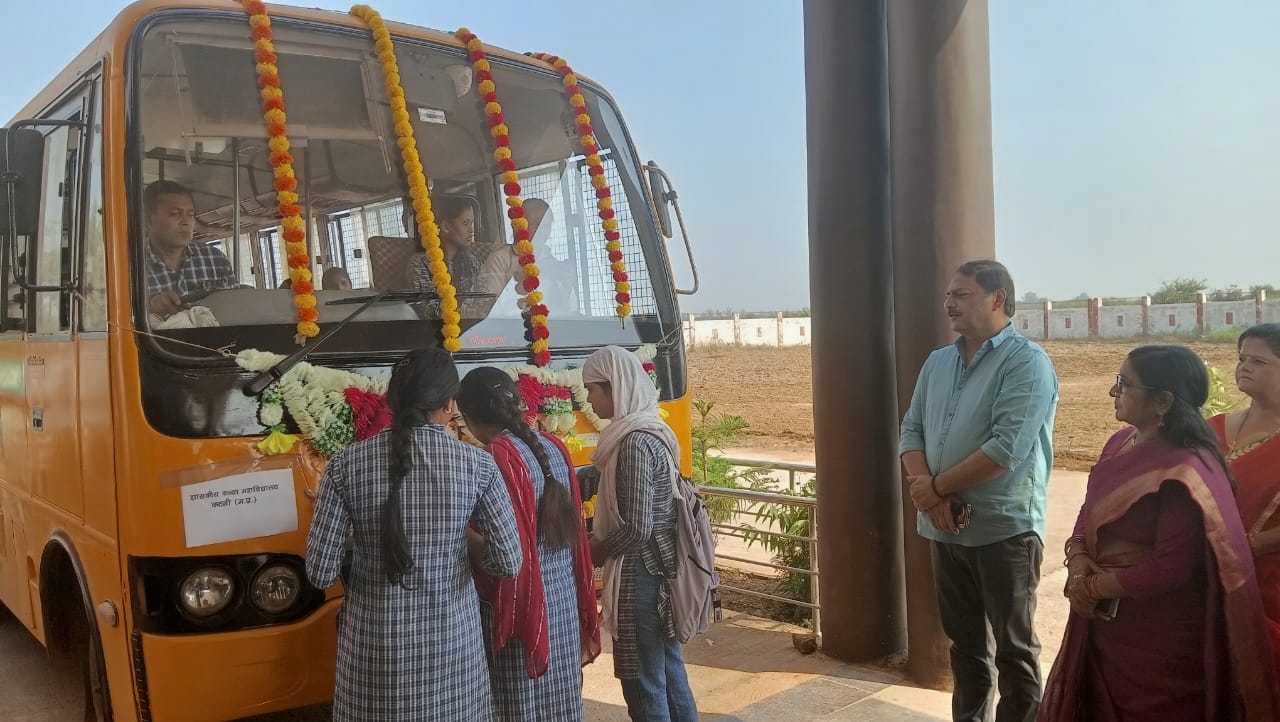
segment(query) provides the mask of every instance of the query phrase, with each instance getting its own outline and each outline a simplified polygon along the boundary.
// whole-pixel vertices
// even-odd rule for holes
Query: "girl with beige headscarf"
[[[590,459],[602,475],[590,549],[596,564],[604,566],[603,629],[614,638],[615,675],[620,680],[632,720],[684,722],[697,719],[696,705],[689,687],[680,644],[675,639],[671,611],[669,577],[674,574],[676,542],[674,491],[678,445],[675,435],[659,416],[657,391],[639,360],[627,350],[612,345],[592,353],[582,369],[589,402],[601,418],[612,420],[601,432],[600,443]]]

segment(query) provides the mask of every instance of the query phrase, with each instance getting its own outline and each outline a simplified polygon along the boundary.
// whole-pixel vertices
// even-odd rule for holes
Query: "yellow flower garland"
[[[275,179],[274,186],[277,192],[277,209],[281,216],[281,224],[298,322],[296,328],[295,342],[301,345],[319,333],[317,303],[312,282],[309,253],[306,244],[306,224],[302,215],[287,131],[287,119],[274,46],[270,19],[265,6],[260,0],[241,0],[248,15],[255,47],[255,59],[264,119],[269,137],[270,161]]]
[[[561,74],[565,92],[574,115],[582,151],[585,155],[592,186],[595,190],[598,208],[615,285],[616,316],[624,320],[631,312],[631,287],[621,248],[621,236],[605,171],[585,99],[578,83],[578,77],[564,59],[545,53],[531,53],[531,57],[546,62]]]
[[[461,331],[456,291],[446,264],[438,229],[432,209],[428,188],[405,98],[391,36],[379,13],[366,5],[355,5],[350,10],[350,14],[360,19],[370,29],[379,61],[384,75],[384,81],[392,110],[397,143],[400,149],[419,232],[422,238],[433,280],[441,300],[443,327],[443,346],[447,351],[456,352],[462,347],[459,338]]]
[[[535,366],[543,367],[551,362],[547,307],[542,304],[543,294],[539,289],[539,271],[531,241],[530,224],[525,216],[518,174],[510,145],[510,135],[498,96],[494,77],[482,43],[474,33],[464,27],[455,32],[455,36],[466,45],[474,69],[481,101],[490,126],[490,133],[494,141],[494,158],[498,163],[515,244],[514,248],[523,272],[521,288],[525,293],[524,304],[529,312],[531,350]]]

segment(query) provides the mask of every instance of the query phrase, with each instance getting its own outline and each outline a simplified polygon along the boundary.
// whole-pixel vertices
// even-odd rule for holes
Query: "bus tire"
[[[67,540],[59,540],[51,543],[46,548],[41,567],[41,591],[47,648],[54,654],[69,656],[76,660],[82,676],[85,701],[83,719],[87,722],[112,722],[113,718],[108,687],[104,654],[82,569]]]

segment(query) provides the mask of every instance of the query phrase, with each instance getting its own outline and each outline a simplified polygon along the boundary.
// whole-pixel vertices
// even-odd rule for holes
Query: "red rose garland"
[[[524,299],[529,315],[531,349],[534,366],[545,367],[551,362],[549,342],[548,311],[540,288],[539,269],[536,263],[528,221],[525,216],[518,174],[511,149],[510,134],[497,93],[495,81],[482,43],[475,34],[465,28],[460,28],[454,35],[466,44],[472,63],[494,144],[494,156],[500,170],[516,251],[523,275],[521,286],[526,295]]]
[[[534,53],[530,56],[548,63],[561,74],[566,96],[574,113],[581,148],[585,155],[592,186],[595,190],[601,223],[606,241],[606,246],[615,284],[616,315],[623,320],[631,313],[630,283],[621,249],[621,236],[603,163],[591,123],[591,118],[576,75],[566,61],[556,56],[543,53]]]

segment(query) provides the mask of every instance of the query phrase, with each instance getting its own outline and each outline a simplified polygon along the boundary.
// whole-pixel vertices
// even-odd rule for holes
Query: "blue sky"
[[[1280,141],[1275,130],[1280,113],[1280,49],[1272,30],[1280,25],[1280,4],[1270,0],[1236,0],[1231,3],[1074,0],[1068,4],[993,0],[990,8],[998,255],[1009,264],[1020,289],[1054,297],[1141,294],[1174,277],[1194,275],[1214,285],[1280,283],[1280,203]],[[703,279],[703,291],[682,301],[686,310],[727,307],[763,310],[808,306],[802,7],[800,0],[751,3],[705,0],[491,2],[386,0],[373,3],[387,18],[445,29],[466,25],[490,43],[520,51],[545,50],[559,54],[608,87],[619,103],[644,160],[655,159],[672,175],[679,189]],[[46,3],[9,3],[0,35],[0,119],[8,119],[124,7],[110,0],[56,0],[58,26],[49,24]],[[348,3],[311,0],[300,4],[345,10]]]

